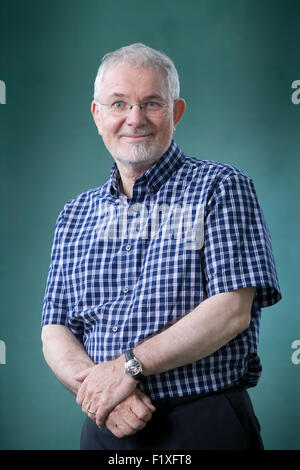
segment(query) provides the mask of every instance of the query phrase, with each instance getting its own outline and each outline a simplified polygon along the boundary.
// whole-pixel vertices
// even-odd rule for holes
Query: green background
[[[300,107],[291,102],[291,83],[300,77],[299,45],[300,41],[300,1],[252,0],[154,0],[150,2],[141,0],[0,0],[0,79],[6,83],[6,104],[0,106],[1,202],[1,292],[0,339],[6,343],[6,364],[0,365],[0,449],[78,449],[83,415],[74,398],[55,378],[43,360],[40,337],[40,318],[55,221],[65,202],[86,190],[105,183],[113,161],[98,135],[90,113],[94,79],[102,56],[107,52],[134,42],[141,42],[165,52],[174,60],[181,78],[181,95],[187,100],[187,110],[174,138],[187,155],[229,163],[245,171],[253,180],[270,230],[283,299],[280,303],[263,311],[260,339],[260,351],[263,367],[263,375],[257,387],[250,392],[262,429],[266,449],[300,449],[300,366],[292,363],[292,341],[300,339],[299,300],[299,181]]]

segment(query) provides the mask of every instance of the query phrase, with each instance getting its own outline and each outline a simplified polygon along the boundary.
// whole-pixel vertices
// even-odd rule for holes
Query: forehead
[[[155,68],[136,68],[119,64],[110,66],[105,72],[102,80],[102,84],[100,92],[101,97],[108,97],[118,94],[126,97],[135,96],[141,98],[154,95],[160,96],[164,99],[166,99],[168,94],[168,89],[166,75],[165,71]]]

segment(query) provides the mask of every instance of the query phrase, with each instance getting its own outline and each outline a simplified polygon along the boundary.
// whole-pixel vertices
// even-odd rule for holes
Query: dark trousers
[[[105,427],[100,429],[91,419],[87,418],[83,425],[81,437],[81,450],[263,450],[263,445],[260,435],[260,426],[254,412],[250,398],[246,390],[238,387],[202,396],[195,396],[187,400],[169,399],[153,401],[157,409],[153,414],[151,419],[146,425],[144,429],[131,436],[123,438],[117,438]]]

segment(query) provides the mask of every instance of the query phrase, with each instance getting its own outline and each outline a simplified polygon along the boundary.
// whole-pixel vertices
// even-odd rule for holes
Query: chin
[[[116,160],[121,160],[124,164],[126,161],[129,165],[131,163],[144,162],[150,162],[158,160],[163,153],[159,154],[159,145],[155,142],[150,144],[141,142],[139,143],[135,143],[127,146],[127,150],[121,150],[115,153]]]

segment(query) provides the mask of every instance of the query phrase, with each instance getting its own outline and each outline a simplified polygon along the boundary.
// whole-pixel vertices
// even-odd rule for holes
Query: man
[[[172,139],[175,128],[182,118],[186,105],[179,95],[179,80],[173,62],[165,55],[142,44],[134,44],[106,55],[99,66],[91,110],[99,133],[115,161],[108,181],[97,189],[85,192],[66,204],[57,221],[43,309],[42,337],[45,359],[59,380],[76,395],[76,401],[87,415],[82,431],[81,449],[263,449],[259,428],[246,388],[255,386],[262,371],[257,351],[258,333],[261,308],[274,304],[281,299],[268,231],[251,180],[239,170],[228,165],[186,157]]]

